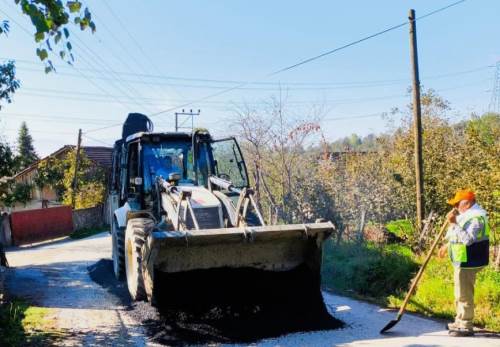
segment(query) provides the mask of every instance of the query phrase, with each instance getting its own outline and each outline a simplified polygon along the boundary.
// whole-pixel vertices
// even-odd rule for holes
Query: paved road
[[[69,336],[60,344],[64,346],[146,346],[146,338],[143,329],[126,314],[127,307],[114,295],[91,280],[88,273],[88,267],[102,258],[110,258],[110,242],[108,233],[103,233],[83,240],[65,240],[39,246],[9,250],[7,254],[10,265],[16,268],[7,274],[6,283],[6,289],[9,293],[26,298],[35,305],[51,308],[51,318],[55,323],[54,328]]]
[[[124,289],[111,286],[103,286],[93,282],[87,269],[102,259],[110,259],[110,239],[106,232],[93,237],[76,241],[66,240],[33,247],[12,249],[7,252],[8,261],[15,269],[9,271],[6,283],[7,291],[26,298],[37,305],[51,308],[51,314],[56,328],[67,333],[68,337],[60,344],[66,346],[133,346],[156,345],[148,341],[148,333],[134,317],[128,313],[127,301],[114,293]],[[324,293],[325,301],[331,312],[346,323],[345,329],[307,333],[298,333],[260,341],[251,345],[264,346],[448,346],[500,347],[500,341],[498,337],[484,335],[471,338],[453,338],[448,336],[443,323],[407,314],[389,335],[382,336],[377,333],[388,321],[394,318],[395,313],[386,311],[377,306],[342,297]]]

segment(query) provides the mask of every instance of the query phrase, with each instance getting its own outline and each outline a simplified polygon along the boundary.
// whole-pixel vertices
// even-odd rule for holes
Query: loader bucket
[[[322,254],[322,242],[333,232],[333,224],[328,223],[301,224],[215,229],[181,231],[154,231],[145,244],[146,278],[153,282],[154,296],[161,305],[173,308],[185,307],[203,312],[213,307],[236,307],[251,310],[257,310],[263,306],[272,306],[293,305],[307,321],[308,312],[327,314],[322,298],[320,287],[320,273]]]

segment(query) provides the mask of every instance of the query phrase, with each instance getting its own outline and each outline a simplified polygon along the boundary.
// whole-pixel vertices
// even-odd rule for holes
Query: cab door
[[[214,162],[214,172],[216,176],[232,182],[235,187],[240,188],[249,187],[249,182],[247,169],[239,145],[234,137],[211,141],[211,146]]]

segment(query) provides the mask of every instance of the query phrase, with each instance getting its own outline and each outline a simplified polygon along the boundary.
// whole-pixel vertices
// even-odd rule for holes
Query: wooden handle
[[[412,296],[413,292],[423,273],[425,268],[427,265],[437,245],[445,232],[448,225],[448,219],[443,224],[438,234],[438,235],[434,241],[424,262],[420,268],[417,274],[413,280],[412,284],[408,292],[398,313],[398,318],[403,314],[411,296]]]

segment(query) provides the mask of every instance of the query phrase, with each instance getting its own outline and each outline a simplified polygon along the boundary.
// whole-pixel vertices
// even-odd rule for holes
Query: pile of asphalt
[[[342,327],[343,323],[330,315],[327,311],[321,294],[312,276],[304,266],[293,271],[280,273],[249,269],[218,269],[198,271],[175,275],[155,274],[158,285],[155,294],[157,299],[156,308],[145,302],[130,302],[125,282],[117,281],[113,275],[111,260],[101,260],[88,268],[91,278],[121,300],[128,308],[129,314],[146,328],[151,341],[162,344],[171,345],[222,343],[250,343],[266,338],[275,337],[295,332],[303,332],[336,329]]]

